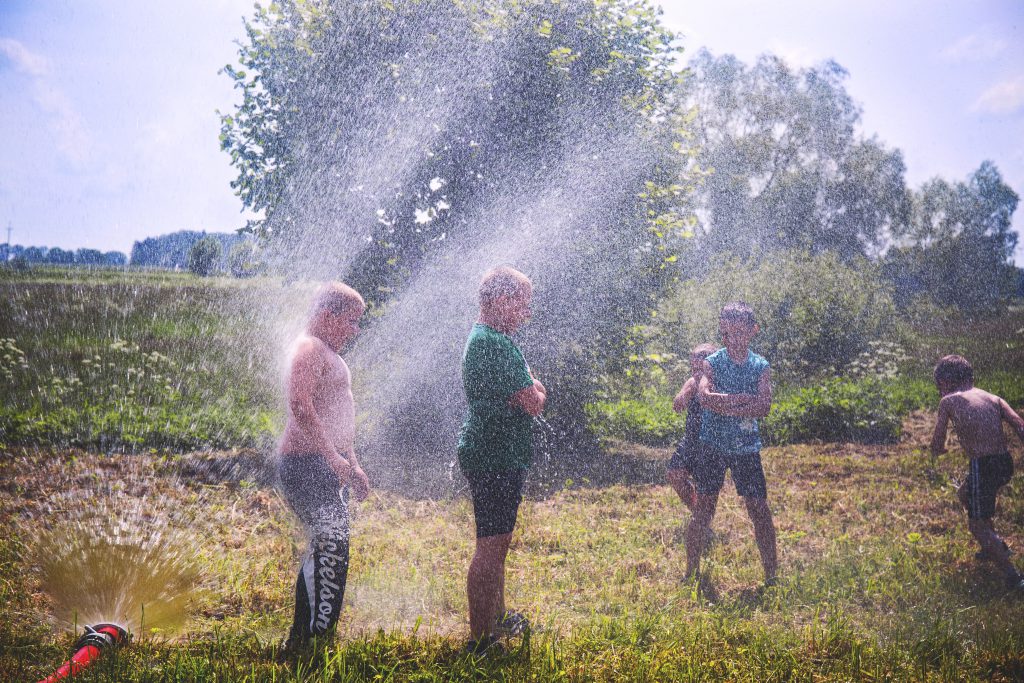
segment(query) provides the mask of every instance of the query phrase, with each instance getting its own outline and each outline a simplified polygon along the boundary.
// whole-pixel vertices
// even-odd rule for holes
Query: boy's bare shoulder
[[[319,360],[326,359],[329,348],[320,340],[310,335],[302,335],[295,340],[292,346],[290,356],[292,366],[314,363]]]

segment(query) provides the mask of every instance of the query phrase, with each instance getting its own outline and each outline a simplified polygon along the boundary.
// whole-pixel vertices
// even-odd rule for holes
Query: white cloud
[[[0,53],[10,61],[18,71],[36,77],[45,76],[49,71],[49,64],[45,57],[36,54],[27,49],[23,44],[16,40],[9,38],[0,38]]]
[[[45,113],[49,115],[47,123],[51,131],[57,148],[69,162],[76,166],[82,166],[89,158],[93,147],[91,137],[73,104],[63,91],[52,82],[49,61],[43,56],[31,51],[20,42],[10,38],[0,38],[0,53],[12,63],[16,70],[29,76],[32,81],[29,90],[33,102]]]
[[[996,84],[987,89],[976,101],[972,107],[972,111],[976,112],[1002,115],[1015,113],[1024,110],[1024,74]]]
[[[1008,46],[1004,39],[992,36],[986,30],[965,36],[942,50],[940,54],[942,58],[948,62],[959,64],[963,63],[988,61],[994,59],[1003,53]]]

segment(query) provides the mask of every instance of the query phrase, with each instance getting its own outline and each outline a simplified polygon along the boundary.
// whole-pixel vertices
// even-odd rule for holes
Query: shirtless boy
[[[526,618],[517,612],[505,610],[505,563],[521,500],[525,473],[532,461],[532,418],[540,415],[546,399],[546,389],[532,374],[521,352],[510,336],[531,317],[532,284],[525,275],[510,267],[497,267],[485,274],[479,288],[479,316],[469,335],[463,356],[462,375],[468,406],[468,413],[461,430],[458,446],[458,466],[470,485],[476,529],[476,544],[467,579],[471,639],[465,646],[465,652],[480,655],[493,648],[500,649],[497,634],[520,634],[529,626]]]
[[[346,582],[349,558],[348,489],[361,501],[369,494],[369,482],[354,453],[354,406],[349,368],[338,352],[359,332],[358,322],[365,309],[363,298],[353,289],[339,282],[323,285],[316,294],[304,333],[297,338],[291,350],[286,378],[287,422],[278,450],[278,467],[281,490],[289,505],[307,529],[311,538],[310,548],[301,564],[296,584],[296,603],[293,623],[285,647],[285,652],[292,652],[309,644],[314,638],[333,635],[340,613]]]
[[[1003,420],[1009,424],[1024,443],[1024,421],[1002,398],[973,386],[973,368],[964,356],[948,355],[941,359],[934,369],[934,378],[941,397],[931,447],[932,455],[944,454],[948,426],[950,422],[969,461],[968,477],[958,490],[959,499],[968,512],[968,527],[982,548],[978,558],[992,560],[1005,575],[1007,588],[1024,592],[1024,578],[1009,559],[1010,553],[1007,546],[994,530],[993,521],[998,491],[1010,481],[1013,473],[1013,463],[1002,426]]]

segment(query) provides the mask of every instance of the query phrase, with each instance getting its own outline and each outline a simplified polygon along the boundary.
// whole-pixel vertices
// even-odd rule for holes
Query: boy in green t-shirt
[[[546,389],[532,375],[521,352],[509,336],[530,318],[531,282],[526,276],[510,267],[497,267],[485,274],[479,289],[479,317],[469,336],[464,353],[462,372],[469,411],[460,433],[458,448],[459,466],[470,485],[476,526],[476,549],[469,568],[467,582],[471,638],[464,650],[481,654],[496,643],[497,632],[519,634],[528,626],[526,617],[505,609],[504,588],[505,562],[520,503],[525,472],[532,462],[532,418],[541,414],[546,398]]]

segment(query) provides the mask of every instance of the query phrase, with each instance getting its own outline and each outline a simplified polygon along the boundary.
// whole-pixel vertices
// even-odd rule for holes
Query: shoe
[[[466,655],[473,656],[479,659],[495,656],[500,656],[505,654],[506,650],[504,646],[494,634],[478,640],[469,640],[460,651],[460,655]]]
[[[526,616],[521,613],[512,610],[508,610],[496,620],[496,630],[507,636],[517,636],[521,635],[530,629],[530,623]]]
[[[995,559],[988,552],[984,551],[980,551],[975,554],[975,559],[978,561],[990,561]],[[1014,553],[1008,546],[1005,541],[1000,541],[1003,547],[1010,556]]]

